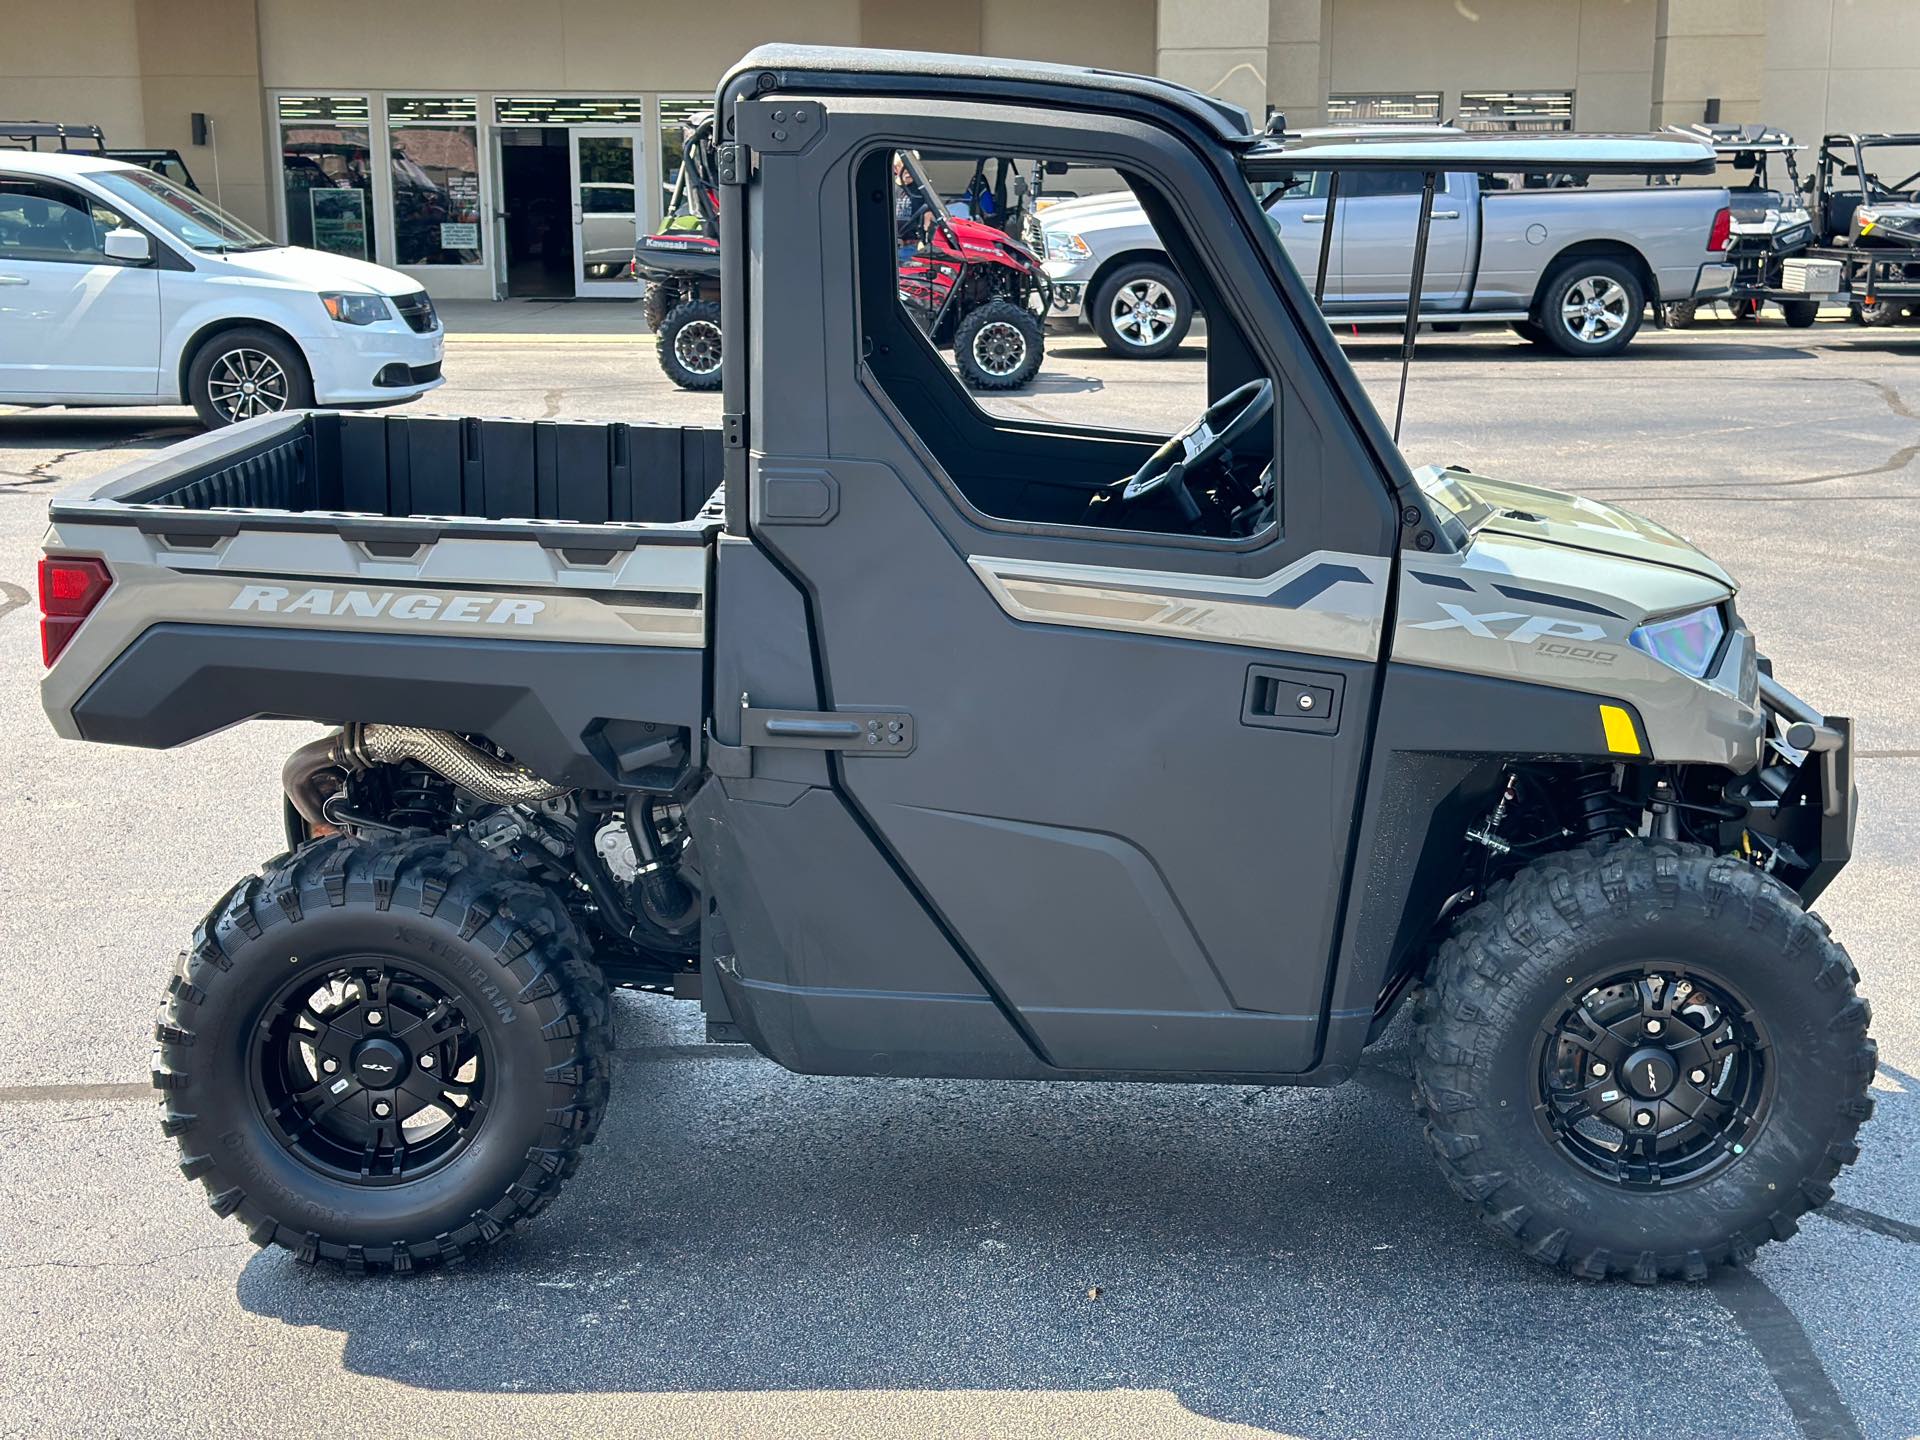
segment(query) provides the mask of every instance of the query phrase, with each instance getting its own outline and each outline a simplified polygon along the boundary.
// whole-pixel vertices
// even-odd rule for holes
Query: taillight
[[[95,558],[48,555],[40,559],[38,575],[43,662],[47,667],[53,664],[83,622],[112,586],[112,576],[104,562]]]
[[[1731,237],[1731,210],[1724,207],[1717,212],[1712,224],[1708,247],[1709,252],[1724,252],[1729,248]]]

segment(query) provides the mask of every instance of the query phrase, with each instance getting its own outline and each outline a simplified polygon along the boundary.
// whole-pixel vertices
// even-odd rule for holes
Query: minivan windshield
[[[145,169],[129,168],[95,171],[90,178],[116,196],[129,202],[140,214],[179,241],[202,253],[227,253],[275,248],[277,244],[202,196],[161,175]]]

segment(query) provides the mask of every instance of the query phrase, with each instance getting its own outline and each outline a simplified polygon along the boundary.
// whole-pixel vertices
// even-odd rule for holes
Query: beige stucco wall
[[[84,19],[62,6],[8,3],[0,11],[0,118],[99,124],[112,143],[145,144],[139,44],[134,0],[104,0],[87,8]]]
[[[1462,92],[1532,87],[1575,92],[1575,126],[1586,130],[1641,129],[1648,124],[1657,0],[1460,0],[1331,0],[1323,66],[1327,94],[1440,90],[1445,111],[1452,113]]]
[[[1912,0],[1771,0],[1767,7],[1767,28],[1762,77],[1762,117],[1813,146],[1824,133],[1854,130],[1920,130],[1920,4]]]

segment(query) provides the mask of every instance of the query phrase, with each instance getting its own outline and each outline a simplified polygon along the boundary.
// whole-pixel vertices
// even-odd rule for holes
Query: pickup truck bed
[[[45,697],[55,728],[64,736],[143,745],[177,745],[250,717],[291,716],[343,722],[356,719],[486,731],[539,771],[568,784],[630,783],[654,767],[678,764],[702,727],[708,574],[721,512],[710,501],[721,471],[721,433],[693,427],[312,413],[272,417],[221,431],[120,469],[51,505],[48,553],[99,557],[112,586],[68,640]]]

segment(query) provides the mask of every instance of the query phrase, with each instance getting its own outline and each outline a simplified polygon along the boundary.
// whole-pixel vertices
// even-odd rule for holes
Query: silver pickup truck
[[[1709,298],[1727,292],[1736,275],[1727,255],[1731,218],[1726,190],[1665,188],[1587,189],[1555,167],[1554,151],[1572,136],[1512,135],[1512,174],[1449,173],[1435,196],[1420,308],[1425,316],[1508,322],[1521,337],[1580,358],[1616,354],[1630,343],[1649,303]],[[1111,351],[1127,357],[1153,358],[1169,352],[1184,338],[1194,313],[1193,300],[1139,203],[1125,190],[1057,204],[1029,219],[1025,238],[1053,280],[1052,322],[1090,325]],[[1422,171],[1371,169],[1342,173],[1325,281],[1324,313],[1350,322],[1398,322],[1404,318],[1422,187]],[[1443,148],[1465,132],[1441,126],[1308,130],[1289,139],[1304,161],[1301,173],[1272,187],[1262,203],[1296,266],[1309,280],[1317,274],[1329,206],[1330,172],[1304,164],[1341,147],[1396,143]]]

